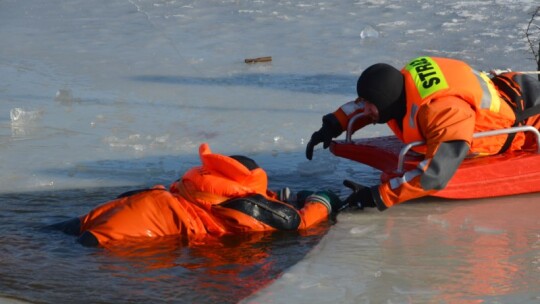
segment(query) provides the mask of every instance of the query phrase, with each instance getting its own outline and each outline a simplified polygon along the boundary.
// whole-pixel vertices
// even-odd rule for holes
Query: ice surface
[[[378,179],[377,173],[345,160],[336,160],[326,151],[316,150],[314,162],[305,161],[304,148],[312,132],[320,127],[322,116],[354,97],[356,80],[361,71],[375,62],[386,62],[398,67],[418,55],[446,56],[464,59],[477,69],[511,68],[516,71],[536,69],[524,31],[538,0],[492,1],[243,1],[133,0],[119,1],[3,0],[0,5],[0,162],[0,192],[8,192],[167,183],[198,162],[196,155],[199,144],[207,141],[215,152],[250,155],[268,170],[274,187],[309,188],[329,188],[348,193],[340,183],[345,177],[373,185]],[[450,302],[473,298],[506,302],[537,299],[540,292],[532,283],[540,277],[538,267],[519,268],[538,259],[538,248],[526,247],[531,243],[509,244],[509,255],[496,254],[487,258],[510,260],[522,253],[529,257],[516,266],[523,273],[521,277],[490,273],[500,280],[490,286],[518,281],[509,288],[483,293],[472,290],[451,294],[459,287],[452,271],[457,266],[465,287],[470,287],[475,275],[460,268],[458,257],[484,238],[494,241],[516,234],[519,224],[499,228],[504,222],[480,222],[461,230],[444,214],[454,209],[428,200],[382,213],[344,213],[315,251],[251,302],[298,303],[353,303]],[[451,236],[454,243],[441,247],[451,251],[454,244],[459,252],[454,256],[424,242],[415,244],[415,239],[402,240],[396,231],[418,231],[412,236],[438,243]],[[376,136],[390,133],[385,126],[371,126],[356,136]],[[247,65],[243,59],[271,55],[272,62]],[[536,221],[523,233],[532,239],[539,227]],[[483,213],[491,204],[475,204],[472,212]],[[469,267],[482,256],[467,255]],[[457,229],[471,242],[465,243],[453,229]],[[466,202],[457,202],[456,209],[465,208]],[[537,195],[527,199],[538,203]],[[537,206],[530,214],[539,214]]]

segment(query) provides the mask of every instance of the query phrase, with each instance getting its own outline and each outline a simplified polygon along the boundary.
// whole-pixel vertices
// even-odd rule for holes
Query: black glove
[[[316,192],[315,191],[307,190],[299,190],[301,191],[297,192],[295,196],[296,204],[297,205],[299,210],[304,207],[307,197],[308,197]]]
[[[345,204],[346,204],[350,207],[356,207],[362,209],[365,207],[371,207],[369,208],[377,207],[371,189],[368,187],[361,185],[349,180],[344,180],[343,185],[351,189],[354,192],[345,200]]]
[[[320,143],[323,143],[323,147],[324,149],[328,148],[333,138],[339,136],[343,131],[339,122],[335,116],[331,113],[323,116],[323,123],[321,128],[317,131],[313,133],[310,140],[307,145],[306,150],[306,158],[310,160],[312,159],[314,147]]]
[[[341,200],[334,192],[328,190],[326,191],[319,191],[312,194],[308,196],[305,200],[305,202],[319,202],[325,205],[328,209],[330,213],[336,213],[342,209],[343,207],[347,206],[346,203]]]

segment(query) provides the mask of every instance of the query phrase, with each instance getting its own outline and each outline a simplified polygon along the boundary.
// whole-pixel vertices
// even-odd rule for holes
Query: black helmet
[[[379,113],[379,118],[378,123],[385,123],[392,119],[399,119],[404,115],[406,110],[404,86],[404,78],[402,73],[394,67],[384,63],[379,63],[371,66],[364,71],[359,78],[357,84],[357,90],[358,96],[365,99],[369,102],[375,105]]]

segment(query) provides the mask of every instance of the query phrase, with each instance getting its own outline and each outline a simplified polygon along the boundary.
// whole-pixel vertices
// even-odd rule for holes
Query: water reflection
[[[322,225],[303,233],[292,232],[252,233],[239,236],[229,236],[207,241],[203,244],[189,246],[177,238],[167,237],[149,241],[142,244],[138,241],[109,244],[106,249],[95,254],[106,256],[115,262],[103,264],[102,270],[117,275],[133,272],[131,280],[153,284],[165,281],[174,281],[176,286],[181,289],[188,289],[190,294],[185,300],[190,302],[205,303],[234,303],[267,285],[306,254],[326,232],[328,226]],[[176,300],[175,294],[168,298],[163,298],[166,302]]]
[[[372,282],[380,287],[386,285],[387,294],[399,298],[406,296],[417,301],[435,301],[445,303],[476,303],[505,299],[519,299],[525,294],[532,300],[539,291],[536,283],[540,277],[540,272],[531,266],[531,262],[540,252],[531,245],[539,241],[540,220],[531,214],[537,214],[540,207],[530,200],[530,196],[517,196],[510,198],[488,199],[458,203],[428,199],[441,204],[439,208],[434,209],[424,204],[406,206],[402,212],[393,212],[386,217],[384,230],[387,234],[380,247],[382,277],[387,281],[388,285],[378,280]]]
[[[537,213],[538,205],[521,197],[516,197],[487,202],[490,205],[476,204],[459,206],[438,217],[447,223],[448,227],[442,231],[446,236],[442,243],[451,253],[450,259],[451,263],[446,270],[451,270],[455,278],[445,284],[436,284],[437,288],[449,301],[471,297],[489,299],[490,297],[517,294],[531,289],[536,289],[535,277],[539,275],[538,270],[530,267],[530,259],[540,252],[530,246],[539,240],[540,222],[536,217],[531,215]]]
[[[328,230],[329,226],[324,224],[303,233],[293,232],[258,233],[214,239],[204,243],[188,246],[178,238],[170,237],[141,242],[133,241],[109,244],[106,248],[86,248],[76,243],[74,237],[42,228],[59,220],[59,214],[69,215],[80,210],[86,210],[97,201],[101,201],[119,189],[100,191],[77,191],[0,195],[0,238],[1,242],[0,275],[0,295],[12,297],[32,302],[49,303],[235,303],[276,279],[282,272],[302,259],[319,241]]]

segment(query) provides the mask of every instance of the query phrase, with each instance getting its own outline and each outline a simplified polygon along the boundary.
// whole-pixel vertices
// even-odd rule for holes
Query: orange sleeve
[[[306,202],[303,208],[299,211],[301,218],[301,222],[298,228],[300,230],[307,229],[321,222],[328,220],[329,215],[329,211],[327,207],[323,204],[319,202]]]
[[[471,146],[475,125],[476,116],[473,108],[465,101],[457,97],[451,96],[432,101],[427,105],[420,108],[418,115],[418,126],[426,140],[427,150],[425,155],[426,159],[431,159],[439,147],[440,143],[444,142],[460,140],[467,142],[468,145]]]
[[[332,113],[338,121],[341,127],[342,131],[347,130],[349,122],[353,117],[360,113],[364,112],[364,103],[357,101],[350,101],[341,106],[337,110]],[[355,131],[373,122],[372,121],[371,118],[366,117],[365,119],[358,119],[353,126],[353,131]]]
[[[444,187],[466,155],[472,140],[475,122],[475,112],[468,103],[456,97],[447,97],[433,101],[420,108],[418,114],[418,126],[426,141],[427,151],[424,159],[415,169],[407,171],[401,176],[393,178],[379,186],[377,190],[384,205],[388,207],[413,199],[429,195],[437,191],[440,184]],[[443,179],[441,182],[432,180],[437,178]],[[437,185],[433,187],[426,187],[426,185]],[[431,176],[437,174],[441,176]],[[428,178],[432,179],[426,182]]]
[[[228,232],[235,233],[240,233],[252,231],[268,231],[279,230],[286,231],[306,229],[324,220],[328,220],[328,209],[323,203],[312,201],[307,203],[299,210],[289,203],[265,197],[259,194],[249,196],[234,198],[217,205],[212,206],[212,213],[215,218],[219,220]]]

